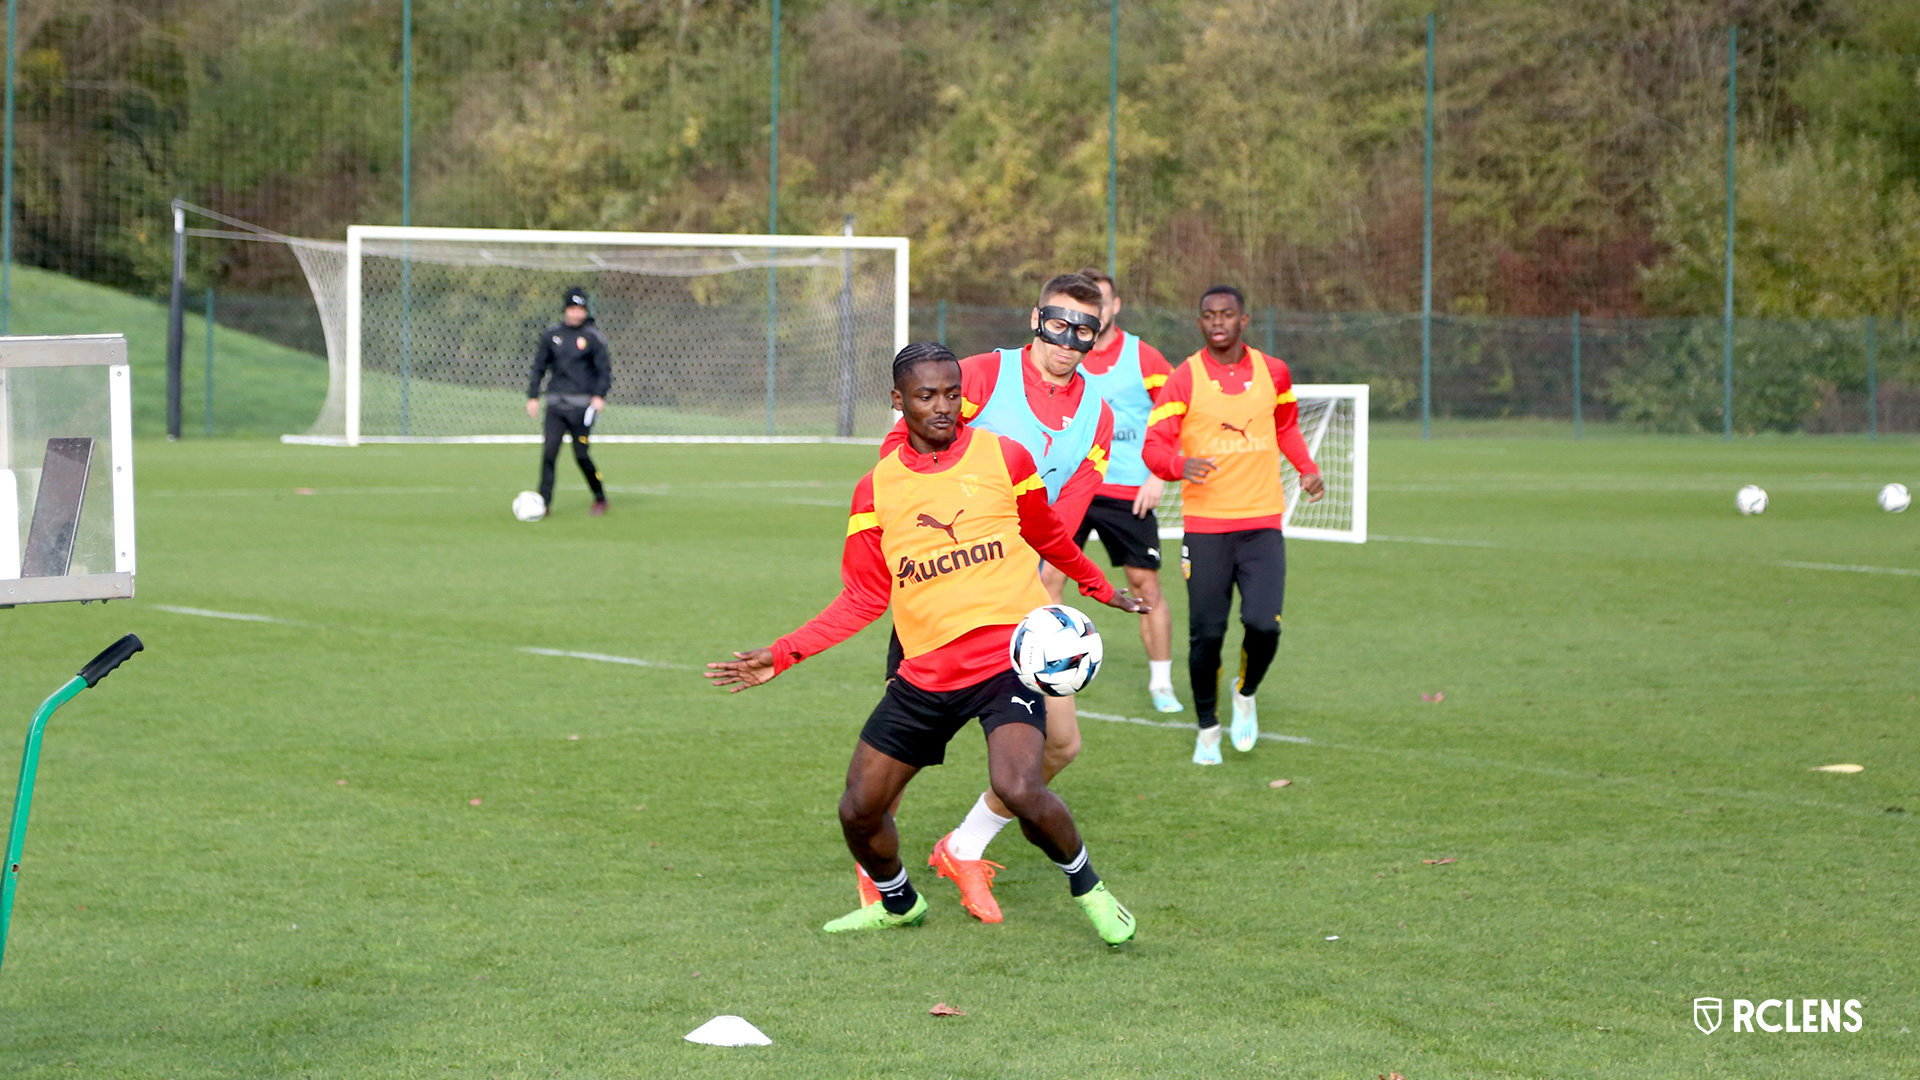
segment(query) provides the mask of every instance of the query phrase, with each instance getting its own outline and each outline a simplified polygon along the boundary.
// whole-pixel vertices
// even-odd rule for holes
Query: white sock
[[[1217,747],[1220,742],[1222,726],[1216,725],[1198,730],[1198,743],[1210,747]]]
[[[954,830],[948,841],[949,850],[957,860],[969,861],[982,859],[987,846],[1012,819],[998,815],[991,810],[983,792],[958,828]]]
[[[1172,686],[1171,672],[1172,668],[1172,660],[1148,660],[1150,674],[1149,685],[1150,690],[1164,689],[1171,690]]]

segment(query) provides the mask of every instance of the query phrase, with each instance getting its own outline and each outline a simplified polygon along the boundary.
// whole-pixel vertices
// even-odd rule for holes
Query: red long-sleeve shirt
[[[877,619],[889,607],[894,580],[882,553],[881,530],[876,522],[872,473],[856,483],[842,559],[843,590],[820,614],[771,645],[776,673],[849,638]],[[1008,650],[1013,624],[978,627],[930,651],[903,661],[898,674],[916,687],[931,691],[946,691],[973,685],[1009,666]],[[1116,593],[1100,569],[1073,544],[1073,533],[1047,503],[1045,486],[1036,483],[1016,497],[1021,537],[1047,561],[1080,583],[1082,593],[1104,603]],[[971,439],[994,436],[961,425],[954,443],[937,454],[919,454],[906,442],[893,451],[907,468],[926,475],[946,470],[961,460]],[[1011,439],[997,438],[1016,490],[1038,473],[1031,455]]]
[[[1157,405],[1161,392],[1172,372],[1172,367],[1160,351],[1144,341],[1139,342],[1139,361],[1143,385],[1151,400]],[[1081,364],[1083,371],[1096,375],[1106,374],[1117,363],[1124,340],[1122,335],[1116,334],[1113,341],[1104,347],[1097,347],[1085,356]],[[1107,483],[1103,482],[1097,489],[1096,494],[1132,502],[1138,493],[1138,486]]]
[[[1143,459],[1154,474],[1168,480],[1181,480],[1187,459],[1180,452],[1180,434],[1193,391],[1193,372],[1185,362],[1173,371],[1156,402],[1143,449]],[[1288,366],[1280,358],[1268,356],[1277,397],[1274,414],[1278,448],[1302,476],[1319,474],[1318,466],[1312,460],[1298,424],[1298,407]],[[1244,347],[1237,364],[1219,365],[1204,349],[1197,355],[1209,374],[1228,395],[1245,391],[1256,371]],[[1221,519],[1188,516],[1182,521],[1185,531],[1199,533],[1282,527],[1281,515],[1257,518]]]
[[[1075,472],[1062,487],[1052,507],[1066,525],[1070,536],[1077,531],[1095,493],[1100,490],[1110,457],[1115,418],[1110,407],[1103,401],[1092,447]],[[1088,382],[1076,371],[1064,388],[1044,380],[1030,356],[1031,344],[1022,349],[1023,384],[1027,403],[1040,423],[1057,431],[1064,429],[1078,410]],[[971,422],[995,392],[1001,361],[997,352],[972,355],[960,361],[962,373],[962,422]],[[907,441],[904,419],[882,440],[882,457]]]

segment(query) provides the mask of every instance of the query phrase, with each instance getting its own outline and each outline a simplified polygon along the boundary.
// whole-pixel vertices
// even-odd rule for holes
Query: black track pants
[[[605,499],[602,480],[589,454],[590,430],[585,419],[587,407],[575,407],[550,403],[546,409],[541,477],[539,492],[544,502],[550,506],[555,482],[555,468],[562,436],[572,434],[574,456],[597,502]]]
[[[1275,527],[1224,533],[1188,533],[1183,537],[1182,566],[1188,585],[1190,614],[1189,670],[1198,723],[1203,728],[1216,724],[1221,657],[1235,587],[1241,594],[1241,619],[1247,631],[1243,646],[1242,693],[1256,690],[1277,648],[1285,590],[1285,550],[1282,532]]]

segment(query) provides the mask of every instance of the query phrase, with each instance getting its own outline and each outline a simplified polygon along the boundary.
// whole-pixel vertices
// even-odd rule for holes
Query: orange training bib
[[[1275,516],[1285,512],[1274,411],[1279,401],[1267,357],[1249,346],[1246,358],[1255,366],[1246,390],[1228,395],[1209,374],[1202,351],[1184,361],[1192,370],[1192,394],[1182,426],[1180,440],[1182,456],[1211,458],[1216,466],[1205,482],[1183,485],[1183,512],[1191,516],[1226,520]]]
[[[1020,536],[1016,492],[996,434],[975,428],[970,445],[957,463],[939,473],[923,474],[908,469],[894,452],[873,469],[874,500],[883,554],[893,575],[891,598],[895,627],[906,657],[920,656],[979,627],[1014,624],[1048,600],[1038,578],[1039,555]],[[1037,476],[1025,483],[1041,487]]]

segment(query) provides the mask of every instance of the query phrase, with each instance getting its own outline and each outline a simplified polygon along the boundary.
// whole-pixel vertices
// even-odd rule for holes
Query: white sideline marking
[[[1878,574],[1883,574],[1920,577],[1920,569],[1883,567],[1859,565],[1831,564],[1783,560],[1777,561],[1772,565],[1787,568],[1813,570]]]
[[[604,654],[533,647],[521,647],[517,651],[537,655],[579,659],[641,667],[670,669],[683,667],[682,665]]]
[[[256,614],[226,612],[189,607],[166,605],[154,605],[155,609],[178,614],[219,619],[287,625],[305,625],[296,621]]]
[[[1484,548],[1495,548],[1501,546],[1495,542],[1478,540],[1368,534],[1368,541],[1393,542],[1401,542],[1419,544]]]
[[[1078,710],[1076,715],[1092,719],[1161,728],[1189,730],[1194,728],[1193,722],[1162,721],[1082,710]],[[1269,732],[1262,732],[1258,738],[1313,746],[1313,740],[1309,738]]]

